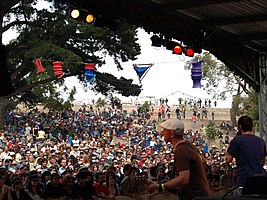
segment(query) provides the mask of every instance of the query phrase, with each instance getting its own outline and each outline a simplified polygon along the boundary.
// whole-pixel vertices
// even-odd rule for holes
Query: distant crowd
[[[134,110],[127,114],[121,109],[113,109],[108,107],[96,108],[92,106],[85,106],[77,112],[73,111],[67,112],[43,112],[36,110],[25,112],[10,112],[5,115],[5,126],[0,132],[0,199],[16,199],[19,193],[19,199],[51,199],[55,198],[70,199],[113,199],[121,195],[133,197],[140,194],[146,194],[146,184],[148,179],[158,182],[164,182],[174,177],[173,168],[174,157],[172,145],[165,143],[162,135],[157,126],[158,122],[155,118],[149,117],[150,112]],[[210,185],[214,190],[233,187],[235,179],[235,163],[228,165],[224,162],[225,152],[230,141],[228,133],[222,137],[223,143],[221,147],[213,146],[209,149],[207,145],[206,127],[202,126],[199,130],[186,129],[185,138],[194,144],[205,161],[207,174]]]

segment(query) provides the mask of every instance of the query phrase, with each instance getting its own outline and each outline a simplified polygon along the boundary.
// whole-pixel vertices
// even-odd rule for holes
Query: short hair
[[[60,175],[57,173],[52,173],[51,176],[51,180],[55,178],[60,178]]]
[[[238,120],[238,125],[242,126],[241,127],[242,131],[246,132],[248,131],[252,131],[253,123],[252,117],[251,119],[249,116],[241,116]]]
[[[130,170],[132,167],[130,164],[126,164],[123,168],[123,171],[124,173]]]
[[[176,129],[175,131],[174,129],[174,135],[178,138],[183,138],[184,134],[184,130],[180,129]]]
[[[129,173],[130,175],[133,171],[137,171],[135,172],[139,173],[139,169],[135,167],[131,167],[133,168],[130,168]]]
[[[98,180],[100,177],[101,176],[106,174],[103,172],[97,172],[96,176],[96,180]]]

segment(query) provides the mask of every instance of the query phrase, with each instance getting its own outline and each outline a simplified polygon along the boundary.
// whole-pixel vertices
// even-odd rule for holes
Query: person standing
[[[186,109],[183,105],[182,110],[183,117],[185,120],[186,113]]]
[[[181,118],[180,112],[181,112],[179,108],[177,107],[175,111],[176,115],[177,120],[178,119],[182,119]]]
[[[258,174],[264,174],[264,169],[263,167],[265,163],[266,151],[266,146],[264,140],[254,135],[252,131],[253,124],[253,120],[248,116],[241,116],[238,120],[238,131],[242,134],[237,136],[231,141],[229,146],[227,150],[226,159],[227,164],[231,162],[235,157],[237,166],[238,174],[236,186],[242,186],[245,182],[247,176]]]
[[[197,127],[197,118],[196,114],[193,114],[191,121],[193,122],[193,128],[196,129]]]
[[[189,142],[184,139],[184,124],[180,120],[176,119],[169,119],[158,125],[163,129],[164,139],[166,143],[170,142],[174,148],[174,168],[176,172],[177,176],[165,183],[159,184],[152,182],[148,186],[147,190],[151,192],[157,190],[160,192],[166,190],[171,190],[179,188],[179,195],[185,200],[190,200],[196,197],[208,197],[211,195],[208,181],[205,172],[203,160],[197,149]]]
[[[212,114],[211,112],[212,118],[213,122],[215,119],[215,112],[212,108]]]
[[[168,120],[169,118],[170,120],[171,111],[170,106],[167,106],[166,112]]]

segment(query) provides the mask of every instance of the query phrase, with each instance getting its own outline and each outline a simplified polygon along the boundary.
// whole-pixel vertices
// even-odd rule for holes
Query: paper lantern
[[[95,68],[96,64],[90,64],[86,63],[85,66],[86,73],[85,71],[86,82],[87,81],[89,83],[95,79],[96,75],[94,73]]]
[[[132,65],[134,66],[134,70],[135,70],[137,75],[139,79],[140,84],[142,80],[146,74],[153,65],[154,64],[141,64],[137,65],[136,64]]]
[[[192,64],[193,66],[191,70],[191,77],[193,81],[193,88],[200,88],[204,85],[201,84],[202,74],[202,65],[203,61],[198,61],[200,62],[193,62]]]
[[[34,62],[35,67],[37,71],[37,73],[39,73],[44,72],[44,69],[42,65],[41,59],[36,59]]]
[[[62,66],[63,62],[55,61],[57,62],[53,62],[54,67],[53,65],[53,67],[55,76],[57,76],[57,78],[59,78],[63,77],[65,73],[62,71]]]

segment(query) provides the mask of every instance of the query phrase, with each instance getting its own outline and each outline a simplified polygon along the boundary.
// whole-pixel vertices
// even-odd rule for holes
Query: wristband
[[[163,182],[161,185],[163,191],[165,191],[165,186]]]
[[[158,192],[160,193],[164,191],[165,189],[164,184],[163,183],[159,185]]]

